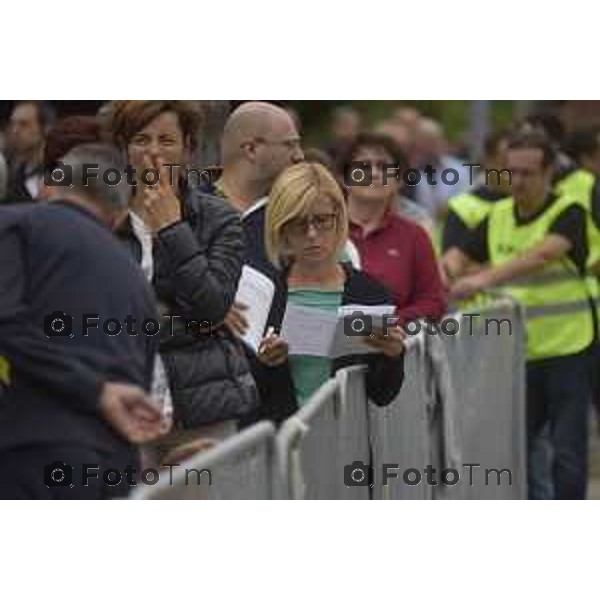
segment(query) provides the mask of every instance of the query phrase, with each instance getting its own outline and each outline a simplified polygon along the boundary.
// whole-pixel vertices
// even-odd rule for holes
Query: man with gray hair
[[[123,218],[128,206],[129,189],[125,172],[126,164],[120,152],[111,145],[100,143],[87,143],[78,145],[71,149],[55,164],[45,165],[43,182],[44,186],[41,196],[48,201],[69,199],[76,204],[81,204],[82,199],[88,210],[93,211],[111,230],[115,229]]]
[[[158,343],[154,322],[158,325],[154,297],[138,266],[110,231],[126,209],[126,184],[110,185],[102,178],[107,171],[124,173],[124,166],[113,148],[99,144],[85,144],[70,150],[63,159],[64,186],[48,185],[47,203],[0,207],[0,353],[9,363],[9,380],[0,404],[0,498],[98,499],[127,494],[139,471],[139,461],[135,445],[153,440],[160,435],[160,412],[149,402],[148,395]],[[86,177],[86,173],[96,171],[99,177]]]

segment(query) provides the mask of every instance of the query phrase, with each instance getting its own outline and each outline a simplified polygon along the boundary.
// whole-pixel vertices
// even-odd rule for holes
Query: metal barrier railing
[[[257,498],[332,499],[444,499],[526,498],[525,458],[525,356],[523,312],[518,304],[507,298],[497,298],[492,305],[481,309],[478,323],[469,319],[467,314],[458,313],[448,316],[457,320],[461,329],[457,335],[431,335],[423,332],[408,339],[405,360],[405,382],[399,395],[388,407],[377,407],[367,402],[363,367],[345,368],[324,384],[300,410],[283,424],[276,436],[273,426],[265,422],[257,424],[182,465],[173,486],[162,481],[154,487],[137,490],[133,498]],[[188,486],[183,480],[183,468],[212,469],[213,486]],[[348,485],[348,468],[356,463],[374,466],[372,484]],[[484,319],[511,319],[512,335],[490,335],[482,325]],[[383,464],[394,465],[396,474],[383,485],[382,468]],[[437,486],[426,482],[425,468],[435,468]],[[420,482],[414,486],[414,476],[405,481],[404,472],[421,472]],[[442,483],[442,471],[452,474],[450,470],[457,471],[459,481],[453,476]]]
[[[162,472],[158,483],[152,486],[140,485],[130,498],[147,500],[170,499],[273,499],[279,497],[280,487],[274,452],[275,428],[271,423],[264,421],[246,429],[238,434],[225,440],[209,450],[198,454],[176,467]]]
[[[429,338],[428,352],[433,364],[439,403],[433,437],[440,444],[435,458],[439,473],[442,469],[457,469],[460,479],[454,485],[442,485],[434,487],[434,499],[513,499],[526,497],[525,461],[526,457],[525,414],[525,331],[523,313],[519,305],[506,297],[481,311],[477,321],[465,314],[454,314],[464,334],[454,336],[442,335]]]
[[[366,397],[364,386],[363,367],[353,367],[339,372],[321,387],[309,401],[293,416],[283,424],[277,438],[279,465],[287,496],[294,499],[369,499],[369,489],[362,486],[346,486],[344,482],[344,466],[357,461],[369,463],[369,452]]]
[[[409,338],[405,358],[405,379],[399,395],[392,403],[385,407],[369,406],[370,437],[374,465],[398,464],[398,477],[391,478],[383,486],[381,469],[376,469],[373,499],[432,499],[432,489],[424,484],[410,485],[404,481],[403,474],[410,469],[424,470],[431,462],[432,450],[430,430],[435,398],[431,368],[426,352],[426,336],[422,333],[417,336]]]

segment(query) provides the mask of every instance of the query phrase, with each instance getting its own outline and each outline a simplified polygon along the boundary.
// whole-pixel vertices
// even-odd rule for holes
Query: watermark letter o
[[[103,473],[102,479],[107,486],[115,486],[120,484],[122,479],[122,474],[118,469],[114,468],[107,468]],[[112,474],[115,477],[111,477]]]
[[[145,485],[154,485],[158,483],[159,479],[159,474],[157,470],[152,468],[148,468],[141,472],[141,479]],[[152,478],[149,480],[147,475],[152,475]]]
[[[421,173],[418,169],[412,168],[408,168],[403,173],[403,181],[405,185],[410,186],[415,186],[419,184],[421,180]]]
[[[421,330],[421,322],[417,319],[410,319],[403,323],[402,328],[405,334],[410,336],[419,334]],[[416,326],[412,331],[410,327],[408,327],[412,324]]]
[[[451,336],[456,335],[459,331],[460,326],[458,321],[452,318],[448,318],[441,321],[440,327],[442,331],[445,335]],[[449,325],[453,326],[450,328],[447,326]]]
[[[154,319],[147,319],[142,322],[142,330],[145,335],[149,336],[153,336],[159,333],[160,327],[159,322]],[[149,332],[148,327],[150,324],[152,328]]]
[[[110,336],[114,336],[119,335],[122,329],[122,326],[119,320],[114,318],[110,318],[103,322],[103,330],[106,335]],[[109,325],[115,325],[114,329]]]
[[[141,178],[144,185],[149,186],[153,186],[157,184],[160,178],[159,172],[153,168],[147,168],[142,171]],[[148,180],[148,175],[152,175],[152,180]]]
[[[411,468],[404,471],[403,475],[403,479],[404,483],[408,485],[413,486],[420,484],[422,477],[421,472],[415,468]],[[414,475],[414,479],[411,480],[410,475]]]
[[[451,486],[456,485],[459,481],[459,474],[457,470],[452,468],[448,468],[443,470],[441,474],[442,481],[444,485],[448,485]],[[452,475],[452,479],[449,481],[449,475]]]
[[[106,170],[103,174],[103,180],[105,184],[111,186],[115,186],[120,183],[122,178],[121,173],[119,169],[113,167]],[[111,175],[115,175],[114,179],[108,176]]]
[[[459,174],[457,170],[452,168],[442,170],[441,176],[442,182],[446,185],[455,185],[459,180]],[[452,181],[448,180],[448,174],[452,175]]]

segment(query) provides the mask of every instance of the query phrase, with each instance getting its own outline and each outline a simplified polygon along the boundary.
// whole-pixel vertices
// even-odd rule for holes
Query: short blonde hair
[[[347,240],[348,232],[348,222],[346,204],[341,188],[331,173],[322,164],[302,162],[287,168],[278,178],[272,187],[266,209],[265,236],[265,244],[268,257],[276,266],[280,266],[289,256],[283,231],[285,225],[295,218],[305,216],[326,197],[332,202],[334,210],[338,217],[336,221],[336,253],[341,252]]]

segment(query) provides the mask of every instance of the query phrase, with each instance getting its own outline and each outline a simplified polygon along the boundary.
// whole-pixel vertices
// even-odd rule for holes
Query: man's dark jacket
[[[150,390],[153,363],[158,347],[157,337],[126,335],[125,326],[119,335],[109,336],[101,328],[106,319],[117,319],[122,323],[130,316],[136,321],[138,330],[143,320],[157,318],[154,296],[141,271],[109,229],[85,209],[68,202],[58,201],[41,204],[0,207],[0,355],[6,357],[10,365],[10,383],[0,396],[0,449],[36,444],[74,444],[109,452],[131,449],[100,416],[98,405],[101,387],[106,380],[135,384]],[[68,314],[65,332],[73,335],[50,337],[46,334],[51,318],[58,311]],[[100,327],[91,329],[84,335],[83,322],[85,314],[97,315]]]

